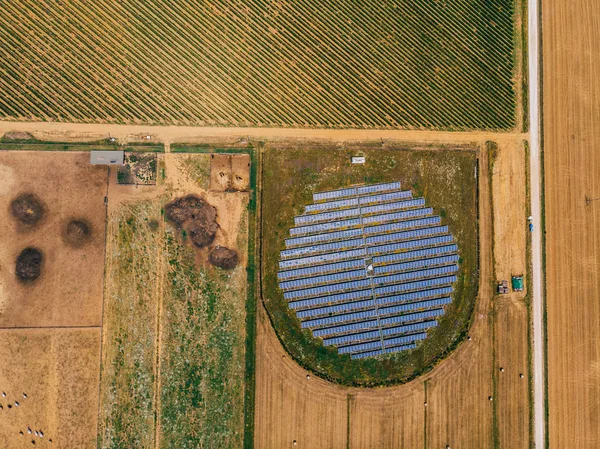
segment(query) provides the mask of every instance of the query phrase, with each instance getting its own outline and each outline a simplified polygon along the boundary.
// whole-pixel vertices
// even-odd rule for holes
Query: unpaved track
[[[0,122],[0,134],[11,131],[21,131],[33,133],[37,137],[44,140],[67,141],[95,140],[113,137],[123,141],[144,140],[144,136],[151,135],[151,141],[158,141],[169,144],[181,142],[189,143],[200,142],[208,138],[225,139],[233,142],[241,139],[264,140],[293,139],[347,141],[391,140],[400,141],[468,143],[476,141],[493,140],[499,142],[506,140],[527,138],[527,134],[513,133],[463,132],[414,131],[402,130],[366,130],[354,129],[350,130],[324,129],[260,128],[210,127],[167,126],[161,127],[126,125],[84,124],[41,122]]]
[[[544,409],[545,405],[544,372],[544,357],[543,301],[541,231],[541,198],[540,131],[541,126],[540,111],[540,76],[539,69],[540,65],[539,52],[540,45],[539,38],[539,15],[538,6],[540,0],[528,0],[528,38],[529,106],[530,138],[530,178],[531,200],[531,214],[534,227],[532,234],[532,282],[533,348],[534,352],[533,363],[534,391],[534,441],[535,447],[541,449],[545,444],[545,420]]]
[[[587,205],[584,197],[600,198],[600,45],[600,2],[585,0],[545,0],[543,4],[544,74],[544,145],[546,240],[548,371],[548,399],[549,411],[548,434],[550,449],[598,449],[600,445],[600,199]]]

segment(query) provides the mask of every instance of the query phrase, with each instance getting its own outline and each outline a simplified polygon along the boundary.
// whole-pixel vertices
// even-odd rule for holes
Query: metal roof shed
[[[90,161],[91,165],[124,165],[124,151],[106,151],[92,150],[90,156]]]

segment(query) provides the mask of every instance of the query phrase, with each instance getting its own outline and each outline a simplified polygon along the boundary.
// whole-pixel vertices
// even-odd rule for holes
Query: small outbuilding
[[[367,159],[363,156],[354,156],[351,158],[352,164],[365,164],[366,160]]]
[[[92,150],[90,156],[90,161],[91,165],[124,165],[124,151],[106,151]]]
[[[523,275],[513,275],[512,278],[512,287],[513,291],[523,291],[524,287],[523,282]]]

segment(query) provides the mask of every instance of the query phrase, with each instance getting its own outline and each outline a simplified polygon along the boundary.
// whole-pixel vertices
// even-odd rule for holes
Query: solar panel
[[[328,222],[310,225],[306,226],[296,227],[290,229],[290,235],[295,236],[313,234],[321,233],[339,229],[351,228],[353,227],[360,226],[362,222],[360,218],[353,218],[347,220]]]
[[[438,224],[440,223],[441,219],[439,216],[429,217],[420,219],[403,221],[394,222],[381,225],[373,226],[369,227],[365,227],[364,233],[368,235],[375,234],[382,234],[399,230],[413,228],[421,227]]]
[[[366,225],[371,224],[385,223],[385,222],[401,220],[423,216],[429,215],[433,213],[433,208],[428,207],[428,208],[413,209],[409,210],[383,214],[376,215],[372,215],[367,217],[362,217],[362,223]]]
[[[405,272],[373,278],[373,281],[375,285],[403,282],[409,280],[439,276],[456,272],[459,268],[455,265],[451,265],[424,270]]]
[[[357,200],[359,205],[365,205],[369,204],[386,202],[391,201],[404,199],[408,198],[412,198],[412,191],[399,191],[397,192],[387,193],[361,197]]]
[[[364,276],[366,270],[358,270],[346,272],[333,273],[324,275],[281,282],[279,287],[283,290],[296,289],[313,285],[317,285],[330,282],[337,282],[344,281]]]
[[[350,198],[348,199],[338,200],[334,201],[319,203],[312,204],[305,207],[305,213],[317,212],[358,206],[359,202],[358,198]]]
[[[436,289],[422,290],[404,294],[384,297],[376,298],[376,304],[381,305],[403,303],[421,299],[432,298],[438,296],[450,294],[454,289],[450,286]]]
[[[451,284],[456,281],[456,276],[447,276],[445,277],[437,278],[396,285],[384,286],[375,288],[375,294],[378,296],[383,296],[399,292],[414,290],[423,290],[431,287],[440,285]]]
[[[351,358],[354,359],[360,359],[369,357],[373,357],[379,355],[380,355],[384,352],[381,350],[373,350],[375,351],[371,351],[360,353],[355,353],[351,354]]]
[[[342,260],[366,256],[366,248],[360,248],[358,249],[341,252],[332,253],[287,260],[283,260],[279,262],[279,266],[280,270],[299,267],[306,265],[313,265]]]
[[[357,188],[357,192],[359,195],[363,195],[378,192],[388,191],[395,190],[400,190],[401,187],[400,182],[391,182],[389,183],[383,183],[370,185],[366,186],[362,186]]]
[[[394,241],[409,239],[413,239],[425,236],[444,233],[448,231],[448,226],[438,226],[436,227],[421,228],[419,229],[378,235],[370,236],[365,239],[368,244],[377,244]]]
[[[358,268],[362,268],[366,265],[363,259],[354,259],[331,264],[311,266],[309,267],[295,269],[287,271],[282,271],[278,272],[278,280],[284,280],[299,277],[310,277],[312,276],[331,272],[348,271]]]
[[[362,279],[336,284],[326,285],[322,286],[284,292],[284,298],[287,300],[305,297],[326,295],[342,291],[358,290],[370,286],[370,279]]]
[[[366,329],[374,328],[378,326],[378,322],[375,318],[375,320],[371,320],[356,322],[351,324],[335,326],[325,328],[313,329],[313,335],[316,337],[325,337],[338,334],[344,334],[352,332],[360,331]]]
[[[343,239],[346,239],[357,236],[362,236],[362,229],[350,229],[346,230],[321,234],[317,234],[306,236],[287,239],[285,240],[285,244],[287,248],[295,246],[304,245],[311,245],[317,243]]]
[[[372,261],[374,265],[391,263],[403,260],[417,259],[418,258],[431,256],[433,255],[451,253],[457,251],[457,244],[447,245],[428,248],[413,251],[391,254],[387,254],[373,257]]]
[[[292,309],[300,309],[310,307],[316,307],[321,305],[353,301],[366,298],[372,298],[372,292],[370,288],[369,290],[363,290],[348,292],[332,295],[288,302],[288,306]]]
[[[318,201],[329,200],[336,198],[341,198],[350,196],[354,196],[358,193],[356,188],[346,188],[344,189],[315,193],[313,195],[313,201],[318,202]]]
[[[308,246],[288,249],[281,251],[280,256],[284,259],[301,257],[312,254],[336,251],[360,247],[364,245],[364,242],[363,238],[331,242],[319,245]]]
[[[421,301],[382,308],[379,308],[378,311],[379,316],[384,316],[390,314],[396,314],[411,311],[422,309],[429,308],[437,307],[445,305],[450,304],[452,301],[450,297],[444,297],[442,298],[434,299],[425,301]]]
[[[425,200],[422,198],[415,199],[399,202],[387,203],[370,206],[362,207],[359,212],[364,215],[374,214],[396,210],[406,209],[412,207],[421,206],[425,204]]]
[[[369,255],[376,255],[389,252],[401,251],[407,249],[441,244],[450,242],[454,239],[450,234],[442,236],[416,240],[394,243],[372,247],[367,249]]]
[[[324,221],[332,221],[340,219],[353,217],[357,216],[361,213],[358,208],[351,208],[353,209],[348,209],[336,211],[317,213],[318,214],[304,215],[297,216],[294,218],[296,226],[316,223]]]
[[[322,315],[336,314],[364,308],[374,307],[375,303],[372,298],[367,300],[345,303],[323,307],[301,310],[297,311],[297,315],[300,319]]]
[[[459,258],[458,255],[452,255],[448,256],[445,256],[427,259],[420,259],[398,264],[391,264],[379,266],[375,266],[373,271],[375,275],[410,270],[416,270],[420,268],[430,267],[435,266],[458,262]]]
[[[295,217],[290,233],[280,254],[278,281],[284,298],[300,320],[302,329],[310,329],[314,337],[321,338],[326,346],[335,345],[341,354],[349,354],[356,359],[413,349],[418,341],[427,337],[427,330],[439,325],[437,321],[451,300],[459,260],[458,249],[447,227],[422,198],[413,198],[411,190],[401,191],[399,181],[316,193],[312,196],[315,203],[306,206],[304,214]]]
[[[363,310],[363,311],[345,314],[337,315],[330,317],[321,318],[308,320],[301,323],[301,327],[304,328],[324,326],[352,321],[357,320],[362,320],[370,318],[377,317],[377,311],[374,309]]]
[[[428,335],[424,332],[420,333],[406,336],[396,337],[384,340],[384,348],[387,348],[399,345],[402,345],[411,342],[419,341],[425,339]]]

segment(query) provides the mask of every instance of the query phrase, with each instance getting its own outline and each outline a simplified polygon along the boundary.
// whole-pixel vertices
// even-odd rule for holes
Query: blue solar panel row
[[[284,280],[299,277],[309,277],[326,273],[343,271],[356,269],[357,268],[364,268],[365,263],[363,259],[353,259],[332,264],[320,265],[286,271],[282,271],[278,272],[278,280]]]
[[[457,244],[440,246],[413,251],[379,256],[373,257],[373,264],[375,265],[386,264],[401,261],[441,254],[451,253],[457,251]]]
[[[425,332],[411,335],[392,338],[384,340],[384,348],[387,348],[408,343],[422,340],[426,338],[427,334]]]
[[[358,239],[355,239],[331,242],[319,245],[308,246],[288,249],[281,251],[280,255],[282,259],[286,259],[302,257],[311,254],[331,252],[360,247],[364,245],[363,237]]]
[[[313,194],[313,201],[317,202],[318,201],[328,200],[338,198],[342,198],[351,196],[355,196],[357,193],[357,188],[346,188],[332,191],[320,192]]]
[[[379,305],[402,303],[421,299],[432,298],[438,296],[450,294],[454,289],[450,286],[436,289],[424,290],[404,294],[378,298],[376,299],[376,303]]]
[[[330,306],[310,309],[302,310],[297,312],[297,315],[300,319],[318,316],[321,315],[327,315],[341,313],[361,309],[374,307],[375,302],[371,299],[362,301],[358,301]]]
[[[376,296],[384,296],[400,292],[414,290],[421,290],[436,286],[455,283],[456,279],[456,276],[448,276],[444,277],[424,280],[410,283],[379,287],[375,288],[375,292]]]
[[[284,292],[284,298],[287,300],[306,297],[326,295],[343,291],[363,289],[370,286],[371,280],[369,279],[362,279],[336,284],[326,285],[322,286]]]
[[[358,187],[357,192],[360,195],[368,194],[372,193],[388,191],[396,190],[400,190],[401,187],[400,182],[392,182],[388,183],[384,183]]]
[[[292,228],[290,230],[290,235],[294,236],[312,234],[321,233],[339,229],[342,229],[356,227],[361,225],[361,218],[351,218],[353,219],[332,222],[328,222],[317,224],[311,225]]]
[[[347,292],[339,294],[296,301],[289,302],[288,306],[292,309],[299,309],[309,307],[314,307],[322,305],[342,302],[353,301],[372,297],[372,291],[370,290],[363,290],[351,292]]]
[[[438,309],[428,310],[421,312],[389,317],[380,319],[381,326],[387,326],[387,325],[403,323],[431,318],[434,318],[438,316],[443,315],[444,310],[440,308]],[[384,335],[387,335],[384,331]]]
[[[378,266],[374,267],[373,271],[375,275],[410,270],[417,270],[417,269],[435,266],[458,262],[459,258],[455,253],[454,255],[444,256],[427,259],[420,259],[398,264],[393,264]]]
[[[398,346],[389,348],[385,348],[385,353],[393,353],[400,352],[413,349],[416,348],[416,343],[411,343],[413,344]]]
[[[345,281],[360,277],[364,277],[366,271],[364,270],[358,270],[347,272],[341,272],[328,274],[321,276],[312,277],[280,282],[280,288],[285,291],[285,290],[301,288],[319,284]]]
[[[341,252],[332,253],[287,260],[283,260],[279,262],[279,266],[280,270],[300,267],[306,265],[315,265],[347,259],[352,259],[366,256],[366,248],[360,248],[358,249]]]
[[[306,236],[287,239],[285,240],[285,244],[287,248],[294,246],[303,245],[312,245],[312,244],[351,238],[351,237],[362,236],[362,231],[359,227],[355,229],[351,229],[322,234],[318,234]]]
[[[347,353],[351,353],[355,352],[371,350],[378,347],[381,351],[382,345],[380,340],[374,342],[370,342],[346,346],[338,348],[338,352],[342,354]]]
[[[366,235],[373,234],[381,234],[391,232],[393,232],[397,230],[413,228],[439,224],[441,220],[439,216],[434,216],[420,219],[396,222],[380,225],[369,227],[365,227],[364,231]]]
[[[361,212],[363,215],[374,214],[396,210],[409,208],[414,207],[421,206],[425,204],[425,200],[422,198],[415,199],[399,202],[387,203],[370,206],[362,207]]]
[[[362,332],[361,333],[346,335],[324,339],[322,343],[326,346],[333,345],[339,345],[363,340],[369,340],[379,338],[380,334],[379,330],[372,331]]]
[[[388,314],[396,314],[411,311],[428,308],[437,307],[449,304],[453,301],[450,297],[445,297],[424,301],[422,301],[382,308],[379,308],[378,311],[379,316],[384,316]]]
[[[333,201],[313,204],[305,206],[305,213],[317,212],[338,209],[358,206],[359,202],[358,198],[351,198],[347,199]]]
[[[296,226],[316,223],[324,221],[331,221],[358,216],[360,214],[359,209],[355,208],[342,210],[326,212],[309,215],[302,215],[294,217],[295,224]]]
[[[429,329],[438,325],[437,321],[433,320],[428,321],[420,322],[417,323],[399,326],[392,327],[382,330],[382,336],[387,337],[401,334],[405,334],[417,331],[421,331]]]
[[[359,199],[359,204],[362,205],[387,202],[392,201],[409,198],[412,198],[412,191],[399,191],[397,192],[387,193],[361,197]]]
[[[370,309],[357,312],[315,319],[305,321],[301,323],[301,327],[305,328],[329,325],[339,323],[343,323],[348,321],[352,321],[362,319],[367,319],[377,317],[377,311],[374,309]]]
[[[366,238],[366,242],[370,244],[377,244],[400,240],[410,239],[437,234],[447,233],[448,229],[448,226],[436,226],[434,227],[422,228],[401,232],[400,232],[370,236]]]
[[[391,252],[401,251],[407,249],[435,245],[452,242],[454,238],[450,235],[444,235],[442,236],[429,238],[425,239],[409,241],[377,246],[368,248],[368,255],[374,255]]]
[[[351,358],[354,360],[355,359],[360,359],[365,358],[372,357],[383,354],[383,350],[373,350],[375,351],[371,351],[360,353],[355,353],[351,354]]]
[[[335,326],[332,327],[313,330],[313,335],[316,337],[325,337],[337,334],[344,334],[363,330],[372,328],[376,328],[378,325],[378,320],[374,320],[364,321],[345,325]]]
[[[366,217],[362,217],[362,224],[371,224],[382,223],[399,220],[404,220],[410,218],[425,216],[429,215],[433,213],[433,208],[427,207],[429,208],[423,208],[378,215],[370,216]]]
[[[409,280],[439,276],[456,272],[458,269],[458,265],[448,265],[450,266],[445,266],[423,270],[399,273],[390,275],[373,278],[374,284],[377,285],[392,283],[400,283]]]

